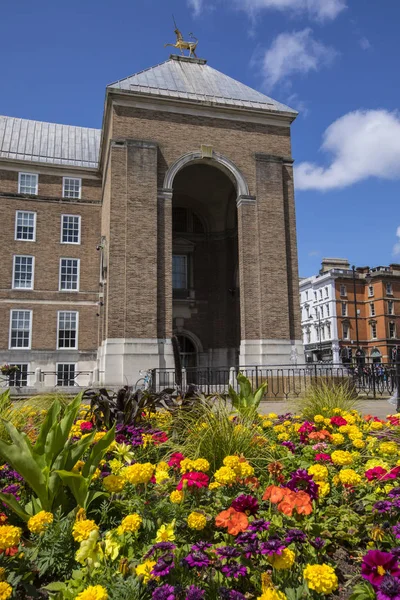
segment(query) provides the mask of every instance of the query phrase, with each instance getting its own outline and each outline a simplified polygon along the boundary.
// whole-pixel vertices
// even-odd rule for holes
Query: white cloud
[[[346,9],[346,0],[234,0],[236,5],[240,8],[245,10],[251,14],[253,14],[263,9],[286,10],[297,13],[307,13],[311,19],[322,21],[335,19],[342,10]]]
[[[320,252],[315,250],[311,251],[308,254],[309,257],[316,257],[320,256]]]
[[[289,11],[293,14],[307,14],[311,19],[319,21],[330,20],[334,19],[347,7],[346,0],[233,0],[233,5],[237,8],[246,11],[249,15],[253,17],[261,10],[274,10]],[[199,15],[204,7],[204,0],[188,0],[188,4],[194,11],[194,15]],[[228,5],[232,5],[232,0],[227,0]]]
[[[359,40],[359,44],[360,46],[363,50],[367,50],[371,48],[371,44],[369,40],[365,37],[363,37]]]
[[[395,244],[393,248],[393,256],[397,256],[400,255],[400,226],[399,226],[396,231],[397,242]]]
[[[314,39],[310,27],[300,31],[289,33],[282,33],[277,36],[272,43],[270,48],[266,51],[263,60],[263,71],[266,88],[270,89],[279,82],[289,77],[295,73],[301,73],[305,74],[311,71],[316,71],[323,66],[329,65],[337,54],[335,50]]]
[[[286,103],[289,106],[299,112],[302,117],[305,118],[309,115],[310,111],[305,101],[300,99],[297,93],[294,93],[287,98]]]
[[[203,7],[203,0],[188,0],[188,4],[191,9],[192,7],[195,16],[197,16],[201,14]]]
[[[325,132],[323,137],[322,150],[331,153],[333,157],[330,166],[320,166],[316,164],[306,162],[299,164],[296,168],[296,188],[300,190],[312,189],[324,191],[337,188],[343,188],[372,177],[390,180],[400,179],[400,114],[383,110],[358,110],[344,115],[330,125]]]

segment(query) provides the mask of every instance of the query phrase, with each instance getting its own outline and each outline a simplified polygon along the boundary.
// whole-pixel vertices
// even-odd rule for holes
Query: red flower
[[[338,427],[342,426],[347,425],[347,420],[345,419],[341,416],[333,416],[335,417],[331,417],[330,421],[332,425],[334,425]]]
[[[180,464],[183,459],[185,458],[184,455],[178,452],[172,454],[170,460],[169,459],[168,464],[170,467],[174,467],[178,469],[180,468]]]
[[[382,477],[382,480],[386,480],[395,479],[399,476],[400,472],[400,466],[395,466],[397,467],[392,468],[390,472],[386,474]]]
[[[332,460],[329,454],[323,453],[318,453],[317,455],[316,453],[315,460],[318,461],[323,461],[332,462]]]
[[[81,431],[84,432],[90,431],[93,429],[93,425],[90,421],[86,421],[82,423],[81,422],[80,427]]]
[[[152,439],[153,439],[155,445],[158,445],[164,443],[168,441],[168,437],[165,432],[157,432],[152,435]]]
[[[365,471],[365,475],[369,482],[377,479],[381,479],[386,475],[387,471],[387,470],[382,467],[378,466]]]
[[[184,474],[181,479],[177,487],[177,490],[181,491],[185,484],[188,488],[200,488],[207,487],[209,482],[209,478],[206,474],[199,472],[190,472]]]

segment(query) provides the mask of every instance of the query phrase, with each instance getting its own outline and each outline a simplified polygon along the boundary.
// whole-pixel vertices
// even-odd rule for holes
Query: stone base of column
[[[263,339],[259,340],[241,340],[239,364],[242,367],[255,365],[276,366],[284,365],[289,366],[304,365],[305,361],[304,350],[302,341],[298,340],[291,341],[285,340],[274,340]]]
[[[173,352],[171,340],[155,339],[118,338],[116,339],[108,339],[103,342],[98,351],[99,379],[102,384],[108,386],[113,386],[134,385],[143,375],[139,372],[156,368],[174,368]]]

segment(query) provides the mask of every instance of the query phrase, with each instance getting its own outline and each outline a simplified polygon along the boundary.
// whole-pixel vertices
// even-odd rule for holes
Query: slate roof
[[[285,113],[296,117],[297,112],[285,105],[247,86],[207,65],[205,60],[199,59],[193,59],[172,55],[168,61],[155,66],[108,85],[108,88],[124,90],[161,97],[175,98],[194,101],[221,106],[261,110],[276,113]]]
[[[0,116],[0,158],[6,158],[20,160],[82,167],[97,168],[98,164],[101,130],[89,128],[43,122],[4,116]]]

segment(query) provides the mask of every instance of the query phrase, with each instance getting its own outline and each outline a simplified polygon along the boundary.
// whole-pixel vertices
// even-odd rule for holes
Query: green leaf
[[[85,507],[84,505],[85,510],[87,510],[92,502],[98,498],[101,497],[109,497],[110,494],[106,492],[92,490],[88,492],[85,502]]]
[[[237,376],[237,380],[239,384],[240,388],[240,393],[241,399],[252,399],[253,397],[252,392],[252,388],[250,380],[245,376],[241,373],[240,372]]]
[[[86,461],[81,474],[85,477],[92,477],[99,464],[111,443],[114,441],[115,435],[115,424],[93,447],[89,456],[88,460]]]
[[[65,583],[59,582],[52,582],[42,588],[48,591],[53,591],[57,592],[58,591],[63,591],[67,590],[67,587]]]
[[[83,508],[85,507],[86,498],[88,491],[88,480],[81,475],[77,473],[60,470],[56,472],[60,477],[65,485],[69,487],[78,505]]]
[[[258,408],[259,405],[265,393],[265,391],[267,387],[267,383],[263,383],[256,391],[254,395],[254,408]]]
[[[0,492],[0,500],[4,502],[8,507],[24,521],[28,521],[31,515],[28,514],[17,501],[13,495],[11,494]]]
[[[61,408],[60,402],[57,399],[52,405],[47,414],[45,419],[42,424],[40,430],[38,437],[34,446],[34,452],[37,454],[43,454],[44,452],[46,439],[51,428],[57,421],[58,416],[60,412]]]
[[[48,437],[45,444],[46,461],[48,465],[52,466],[57,457],[62,451],[67,443],[73,423],[78,413],[82,398],[82,393],[80,393],[66,408],[64,416],[54,429],[50,429]]]

